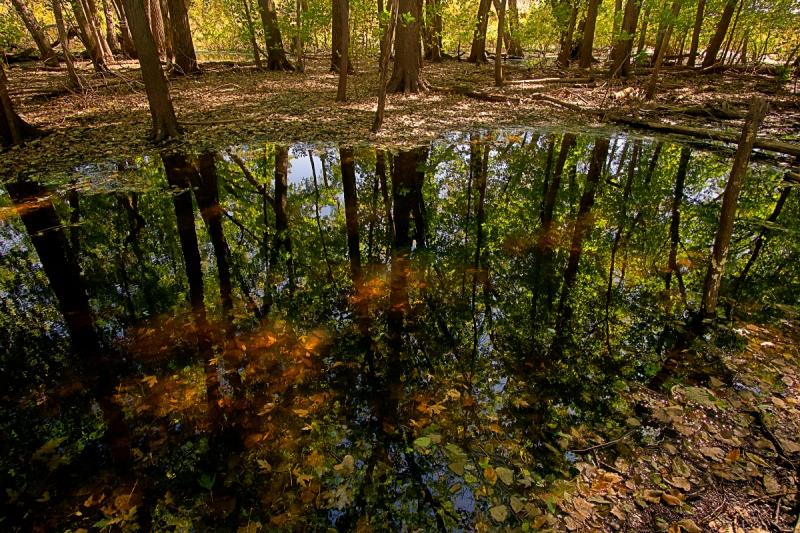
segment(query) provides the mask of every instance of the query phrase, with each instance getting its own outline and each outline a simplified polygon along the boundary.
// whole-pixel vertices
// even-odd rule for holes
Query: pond
[[[426,146],[387,148],[256,143],[200,154],[169,153],[81,167],[73,178],[9,179],[0,190],[0,367],[3,379],[0,431],[3,530],[74,530],[81,528],[210,530],[482,530],[500,527],[540,527],[554,503],[546,497],[568,481],[597,444],[630,435],[615,452],[623,458],[654,435],[627,392],[655,381],[668,385],[677,373],[662,364],[699,301],[733,154],[618,132],[607,136],[584,132],[511,130],[452,134]],[[723,308],[767,312],[798,302],[798,204],[776,166],[754,162],[743,190],[723,287]],[[703,352],[725,349],[733,342],[723,329],[700,338]],[[692,367],[693,379],[704,380],[713,372],[713,362]],[[771,218],[785,189],[783,213]]]

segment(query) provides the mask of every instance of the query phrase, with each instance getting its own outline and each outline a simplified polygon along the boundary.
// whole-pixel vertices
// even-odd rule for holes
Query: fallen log
[[[651,130],[663,133],[669,133],[689,136],[709,140],[714,140],[729,143],[738,143],[738,136],[734,133],[687,126],[675,125],[649,121],[645,121],[627,117],[617,116],[609,116],[608,120],[638,128]],[[755,139],[754,148],[800,157],[800,144],[794,144],[785,142],[762,139]]]
[[[503,83],[511,85],[542,84],[558,83],[571,84],[591,83],[595,82],[595,78],[590,76],[588,77],[566,77],[562,78],[558,77],[517,80],[508,80]]]
[[[531,95],[531,98],[535,100],[539,100],[551,103],[574,111],[583,112],[587,112],[595,114],[599,114],[603,113],[594,109],[583,107],[579,105],[549,96],[549,95],[539,93]]]
[[[474,90],[464,86],[446,87],[431,86],[431,89],[437,92],[448,94],[456,94],[484,101],[506,103],[514,103],[518,104],[522,102],[522,99],[517,97],[512,97],[479,91]]]

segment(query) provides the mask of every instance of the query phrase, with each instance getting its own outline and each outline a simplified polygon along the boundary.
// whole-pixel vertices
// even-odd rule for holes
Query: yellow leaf
[[[741,455],[741,450],[738,448],[733,448],[726,456],[726,461],[729,462],[735,462],[739,460]]]
[[[496,470],[490,467],[486,467],[488,468],[485,468],[483,474],[484,474],[484,478],[492,485],[496,484],[497,480],[497,475]]]
[[[492,518],[496,521],[500,523],[504,522],[508,516],[508,511],[506,505],[498,505],[489,509],[489,511]]]
[[[151,388],[153,388],[158,382],[158,378],[154,375],[148,375],[150,376],[146,376],[140,381],[144,383],[145,383]]]
[[[354,459],[352,455],[349,454],[344,457],[342,462],[334,466],[334,470],[344,475],[349,475],[353,473],[355,469]]]
[[[495,469],[497,476],[504,484],[509,485],[513,483],[514,478],[513,471],[505,467],[499,467]]]

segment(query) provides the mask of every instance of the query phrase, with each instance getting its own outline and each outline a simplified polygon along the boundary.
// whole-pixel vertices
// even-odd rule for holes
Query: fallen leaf
[[[342,462],[334,466],[334,470],[345,475],[349,475],[353,473],[355,469],[354,459],[352,455],[349,454],[344,457]]]
[[[503,522],[507,519],[508,515],[508,511],[506,505],[498,505],[491,508],[489,511],[492,518],[499,523]]]
[[[513,483],[514,478],[513,471],[505,467],[499,467],[495,469],[497,476],[504,484],[509,485]]]

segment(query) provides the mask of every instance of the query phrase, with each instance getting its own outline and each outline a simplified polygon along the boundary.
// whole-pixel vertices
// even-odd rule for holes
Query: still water
[[[558,131],[483,132],[447,136],[427,146],[390,148],[251,144],[216,153],[168,153],[81,167],[72,178],[8,179],[0,189],[0,320],[2,529],[241,530],[467,530],[530,526],[535,517],[554,511],[545,495],[573,476],[587,446],[626,434],[636,407],[626,400],[626,390],[649,384],[698,301],[718,220],[721,193],[730,170],[731,154],[618,133],[610,136]],[[720,312],[762,312],[796,303],[798,292],[798,201],[777,167],[753,163],[741,197]],[[633,429],[636,439],[646,439],[647,427]]]

